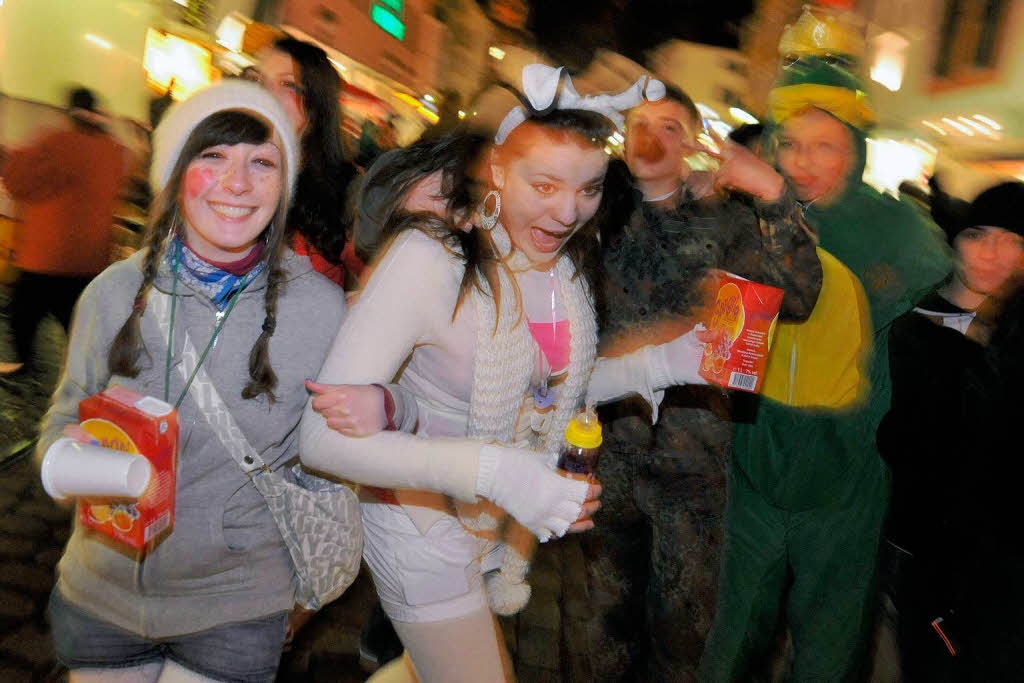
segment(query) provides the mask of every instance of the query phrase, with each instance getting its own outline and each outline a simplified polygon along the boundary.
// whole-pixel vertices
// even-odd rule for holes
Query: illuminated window
[[[190,41],[175,35],[163,33],[151,28],[147,33],[143,64],[147,74],[147,82],[161,90],[167,89],[173,79],[172,97],[177,100],[183,99],[199,88],[209,84],[212,80],[213,70],[210,51]]]
[[[982,70],[995,68],[1001,29],[1009,3],[1005,0],[944,0],[945,9],[939,37],[939,47],[933,70],[934,75],[942,79],[952,79]]]
[[[907,40],[893,32],[886,32],[873,39],[874,47],[874,56],[870,71],[871,78],[891,91],[898,91],[901,87],[904,74],[906,59],[905,52],[909,44]]]

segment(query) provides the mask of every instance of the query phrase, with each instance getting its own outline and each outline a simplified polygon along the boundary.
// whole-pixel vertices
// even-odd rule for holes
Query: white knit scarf
[[[500,302],[496,302],[485,280],[472,293],[476,314],[476,338],[474,373],[469,412],[468,437],[508,445],[513,445],[518,414],[528,392],[537,357],[537,348],[516,295],[518,285],[506,269],[498,267]],[[591,294],[582,273],[578,273],[569,256],[562,254],[553,270],[567,311],[570,329],[570,358],[565,382],[561,385],[557,405],[546,432],[531,446],[545,462],[552,462],[561,447],[566,426],[580,407],[594,364],[597,341],[596,315]],[[500,575],[487,583],[491,608],[501,614],[514,614],[524,607],[531,593],[525,579],[528,569],[533,537],[510,519],[503,534],[506,547]],[[470,533],[496,531],[505,512],[486,500],[473,504],[457,503],[460,520]],[[526,270],[531,266],[523,253],[514,249],[505,228],[498,222],[490,232],[495,248],[512,271]]]

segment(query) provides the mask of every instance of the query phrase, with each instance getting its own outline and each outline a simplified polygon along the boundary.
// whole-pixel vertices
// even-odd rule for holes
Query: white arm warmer
[[[452,278],[453,261],[442,245],[416,230],[403,233],[386,253],[339,331],[317,380],[332,384],[389,384],[414,348],[438,321],[448,321],[457,295],[457,281]],[[428,439],[402,432],[383,432],[364,438],[346,437],[328,428],[325,420],[307,404],[300,430],[300,454],[304,463],[313,469],[361,483],[384,487],[432,490],[466,501],[476,500],[477,464],[482,443],[467,439]]]
[[[698,372],[704,347],[695,335],[704,327],[700,325],[667,343],[646,346],[618,358],[598,358],[588,386],[587,400],[596,405],[612,402],[631,394],[639,394],[652,407],[652,424],[658,420],[658,409],[667,387],[685,384],[707,384]]]

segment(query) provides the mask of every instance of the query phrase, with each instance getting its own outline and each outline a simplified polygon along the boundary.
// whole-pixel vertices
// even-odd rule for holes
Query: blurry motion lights
[[[83,36],[86,41],[106,50],[111,50],[113,47],[112,43],[92,33],[88,33]]]
[[[725,139],[732,131],[734,127],[725,122],[720,120],[712,120],[708,122],[708,127],[719,137]]]
[[[892,32],[886,32],[874,37],[874,57],[870,72],[871,79],[894,92],[899,90],[902,83],[906,61],[905,50],[910,45],[906,39]]]
[[[943,117],[938,124],[928,120],[922,120],[921,124],[940,135],[945,136],[954,133],[969,137],[973,137],[977,134],[983,135],[996,140],[1002,137],[1000,133],[1002,126],[990,118],[976,113],[973,117],[957,116],[955,120],[950,117]]]
[[[224,17],[219,26],[216,32],[217,43],[231,51],[236,53],[241,52],[242,48],[243,40],[248,23],[239,15],[233,13]]]
[[[502,49],[495,46],[491,46],[488,50],[489,56],[499,61],[504,59],[506,52]]]
[[[458,113],[458,118],[463,120],[466,116],[466,112],[463,110],[459,110]]]
[[[933,156],[936,156],[938,152],[937,148],[926,141],[920,138],[915,138],[914,144],[923,149],[927,152]]]
[[[733,119],[742,124],[758,124],[759,120],[748,112],[741,108],[735,107],[729,107],[729,114]]]
[[[706,148],[713,154],[721,154],[721,148],[711,136],[705,133],[701,133],[697,135],[697,141]]]
[[[972,137],[974,136],[974,131],[970,128],[948,117],[941,118],[941,122],[953,128],[959,132],[967,136]]]
[[[394,97],[404,103],[414,108],[422,106],[419,100],[413,96],[400,91],[396,91],[392,93]]]
[[[439,120],[439,116],[435,113],[423,106],[419,106],[416,111],[433,124],[437,124]]]
[[[867,157],[863,180],[880,191],[899,196],[899,187],[902,182],[908,180],[919,183],[930,173],[934,166],[936,152],[934,147],[922,141],[905,142],[901,140],[868,138],[867,143]]]
[[[212,56],[210,51],[195,43],[175,35],[166,33],[150,28],[147,33],[143,62],[147,75],[148,83],[160,89],[166,89],[173,78],[172,97],[177,100],[183,99],[196,90],[212,82]]]
[[[984,135],[991,137],[996,137],[997,134],[993,130],[979,122],[975,121],[974,120],[960,115],[957,120]]]
[[[702,117],[708,119],[720,120],[722,118],[715,109],[703,103],[697,102],[695,105]]]
[[[1002,131],[1002,126],[992,119],[987,117],[980,114],[976,114],[972,117],[988,126],[995,131]]]
[[[427,93],[428,94],[424,94],[423,98],[426,102],[433,103],[435,102],[435,99],[431,94]]]
[[[395,91],[391,94],[398,100],[414,109],[419,114],[432,123],[437,123],[439,119],[435,106],[426,101],[426,97],[422,101],[407,93],[399,91]]]

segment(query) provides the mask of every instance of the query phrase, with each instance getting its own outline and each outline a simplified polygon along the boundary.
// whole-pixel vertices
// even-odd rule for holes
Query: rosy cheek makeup
[[[191,197],[198,197],[207,191],[217,181],[217,174],[211,169],[207,167],[197,166],[193,166],[187,169],[185,177],[185,189],[187,194]]]

